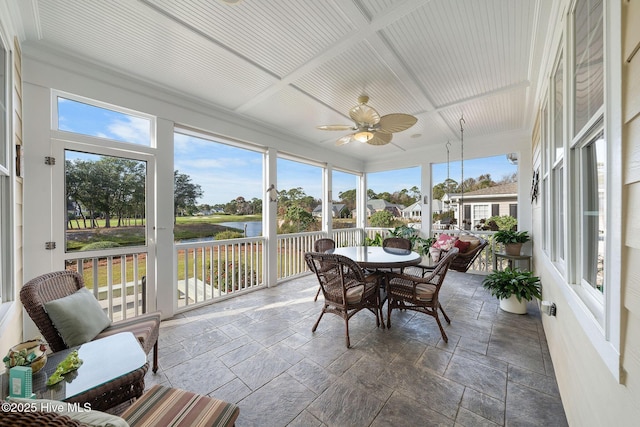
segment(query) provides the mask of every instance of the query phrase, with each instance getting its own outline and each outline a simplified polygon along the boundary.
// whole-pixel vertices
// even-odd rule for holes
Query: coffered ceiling
[[[442,144],[459,137],[459,117],[465,116],[465,138],[471,139],[516,132],[531,133],[536,86],[540,71],[540,55],[546,36],[552,0],[241,0],[235,4],[222,0],[15,0],[22,19],[25,47],[37,46],[75,56],[220,108],[279,131],[306,144],[313,144],[355,157],[376,158]],[[334,140],[350,132],[331,132],[315,129],[320,124],[351,124],[348,113],[362,93],[370,97],[369,104],[382,115],[399,112],[415,115],[419,120],[410,130],[395,134],[390,144],[378,147],[356,142],[337,148]]]

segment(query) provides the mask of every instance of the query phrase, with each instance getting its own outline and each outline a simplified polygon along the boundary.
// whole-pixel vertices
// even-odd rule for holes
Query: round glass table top
[[[372,246],[350,246],[348,247],[342,247],[329,250],[325,253],[339,254],[347,257],[358,263],[361,267],[372,268],[397,268],[420,264],[422,257],[416,252],[406,250],[397,248],[387,248]]]

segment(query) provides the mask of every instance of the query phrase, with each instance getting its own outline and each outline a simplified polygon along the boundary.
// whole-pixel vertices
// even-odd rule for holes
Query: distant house
[[[402,210],[401,214],[403,218],[413,219],[417,220],[421,218],[422,212],[422,204],[418,202],[416,202]]]
[[[501,216],[510,215],[517,219],[517,182],[513,182],[464,193],[465,194],[456,193],[443,196],[444,210],[453,210],[456,219],[460,218],[460,203],[463,202],[464,219],[469,220],[467,228],[476,228],[482,219],[486,219],[492,216]]]
[[[394,217],[402,217],[402,209],[404,209],[404,206],[390,203],[385,200],[381,199],[370,199],[367,203],[367,215],[370,216],[374,213],[385,210],[390,212]]]
[[[423,204],[419,201],[403,209],[402,210],[402,218],[416,219],[416,220],[420,219],[422,214]],[[438,214],[442,212],[443,201],[437,199],[433,199],[431,208],[432,214]]]
[[[346,218],[350,217],[350,211],[346,205],[342,204],[334,203],[332,206],[332,218]],[[312,212],[313,217],[322,217],[322,205],[318,205]]]

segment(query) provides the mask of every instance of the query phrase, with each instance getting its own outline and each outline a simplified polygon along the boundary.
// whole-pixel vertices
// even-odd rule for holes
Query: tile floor
[[[181,314],[161,323],[159,369],[157,374],[149,372],[146,378],[147,386],[158,383],[186,389],[236,403],[241,407],[236,426],[497,426],[567,426],[537,305],[530,303],[528,315],[514,315],[500,311],[496,301],[481,286],[482,276],[450,272],[441,293],[441,301],[453,322],[444,325],[450,342],[443,341],[433,318],[419,313],[394,311],[391,330],[376,328],[373,314],[363,310],[350,320],[351,349],[345,348],[343,320],[336,315],[325,314],[315,334],[311,329],[322,307],[322,296],[317,303],[313,301],[318,286],[315,276],[308,276]]]

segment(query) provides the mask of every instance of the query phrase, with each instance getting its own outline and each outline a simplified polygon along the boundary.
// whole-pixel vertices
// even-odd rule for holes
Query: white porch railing
[[[214,300],[220,300],[246,291],[255,289],[264,285],[264,245],[265,239],[260,237],[226,240],[210,240],[198,242],[178,243],[174,244],[174,250],[177,274],[178,300],[178,312],[208,303]]]
[[[177,300],[178,312],[235,295],[264,286],[265,238],[256,237],[229,240],[180,243],[174,244],[174,253],[177,276]],[[84,276],[86,287],[91,290],[110,318],[114,321],[135,317],[146,312],[146,282],[147,260],[145,252],[127,253],[127,249],[109,249],[110,255],[83,257],[76,253],[66,261],[66,268],[77,271]],[[308,272],[304,259],[304,253],[312,250],[316,239],[326,237],[326,233],[319,231],[281,235],[277,235],[277,281],[295,278]],[[350,229],[333,229],[331,236],[338,247],[363,245],[365,236],[373,240],[378,233],[385,238],[392,230],[385,228]],[[487,238],[490,243],[477,257],[469,271],[479,273],[492,271],[493,252],[503,249],[501,245],[496,245],[491,238],[495,231],[474,231],[473,234]],[[460,230],[432,230],[433,235],[444,233],[458,235]]]
[[[278,259],[277,266],[277,279],[280,280],[293,278],[307,272],[307,267],[304,258],[305,252],[313,251],[315,240],[326,237],[326,233],[319,231],[316,232],[308,232],[277,235],[277,242]]]
[[[86,287],[91,290],[111,320],[116,321],[138,316],[146,312],[146,290],[145,277],[147,269],[147,263],[146,252],[136,253],[126,253],[127,249],[110,249],[109,252],[123,252],[123,253],[105,256],[68,258],[65,262],[65,269],[79,272],[84,278]],[[73,256],[81,255],[74,252]]]

